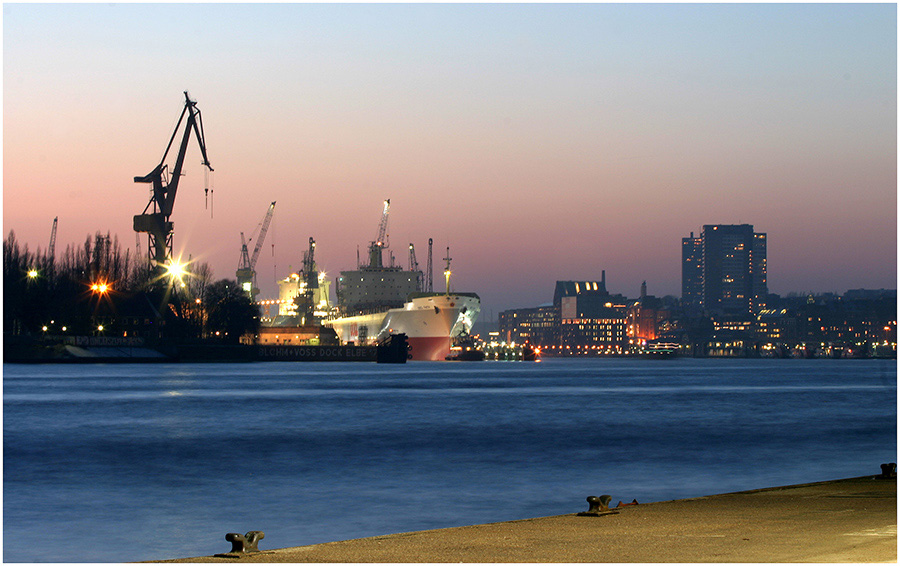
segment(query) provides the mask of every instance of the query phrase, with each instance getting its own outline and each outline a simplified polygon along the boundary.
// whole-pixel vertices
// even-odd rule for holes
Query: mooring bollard
[[[610,495],[602,495],[600,496],[588,496],[586,499],[589,504],[589,508],[587,512],[579,513],[579,515],[599,515],[610,511],[608,505],[612,498]]]
[[[231,553],[238,553],[259,552],[258,543],[266,535],[261,531],[249,531],[244,535],[237,533],[226,533],[225,540],[232,543]]]
[[[897,478],[896,468],[897,464],[895,463],[885,463],[881,464],[881,468],[882,472],[879,478],[884,479]]]

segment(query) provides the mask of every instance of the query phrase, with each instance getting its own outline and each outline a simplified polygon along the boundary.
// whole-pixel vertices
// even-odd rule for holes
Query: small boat
[[[483,361],[486,357],[484,352],[478,348],[475,340],[464,328],[461,333],[454,338],[453,343],[450,349],[450,354],[444,358],[448,361]]]

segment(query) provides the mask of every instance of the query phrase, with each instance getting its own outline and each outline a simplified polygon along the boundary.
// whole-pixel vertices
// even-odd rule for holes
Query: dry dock
[[[171,562],[462,562],[473,563],[496,562],[897,562],[896,478],[864,477],[622,507],[597,516],[579,516],[577,511],[587,511],[587,503],[572,514],[499,523],[398,534],[267,551],[267,538],[259,542],[260,552],[233,557],[204,557],[175,560]],[[230,544],[223,539],[223,553],[228,552]],[[264,530],[264,525],[252,526]]]

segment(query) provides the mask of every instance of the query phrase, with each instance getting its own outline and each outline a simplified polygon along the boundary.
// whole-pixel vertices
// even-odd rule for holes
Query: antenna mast
[[[428,244],[427,258],[426,269],[426,275],[425,291],[430,293],[433,292],[433,271],[432,254],[433,239],[429,237]]]

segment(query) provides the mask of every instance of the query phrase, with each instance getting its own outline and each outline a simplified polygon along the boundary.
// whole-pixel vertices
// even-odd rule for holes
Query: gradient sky
[[[210,263],[217,277],[235,277],[242,231],[250,235],[276,200],[275,218],[257,267],[262,296],[274,296],[276,280],[299,268],[309,236],[316,238],[319,266],[330,274],[350,268],[376,234],[383,199],[391,198],[390,242],[396,258],[405,267],[411,241],[424,268],[428,237],[435,240],[435,287],[443,290],[440,259],[450,245],[456,289],[480,293],[485,319],[502,310],[549,302],[556,280],[596,280],[605,269],[609,291],[635,297],[644,279],[651,295],[681,294],[680,239],[708,224],[748,223],[768,235],[769,289],[777,293],[897,287],[897,9],[895,4],[396,4],[3,4],[3,228],[33,248],[47,248],[53,217],[59,216],[57,251],[101,229],[134,248],[132,220],[148,203],[148,185],[132,183],[157,165],[189,92],[202,112],[213,175],[214,215],[204,208],[204,177],[198,145],[192,140],[173,215],[176,248]]]

